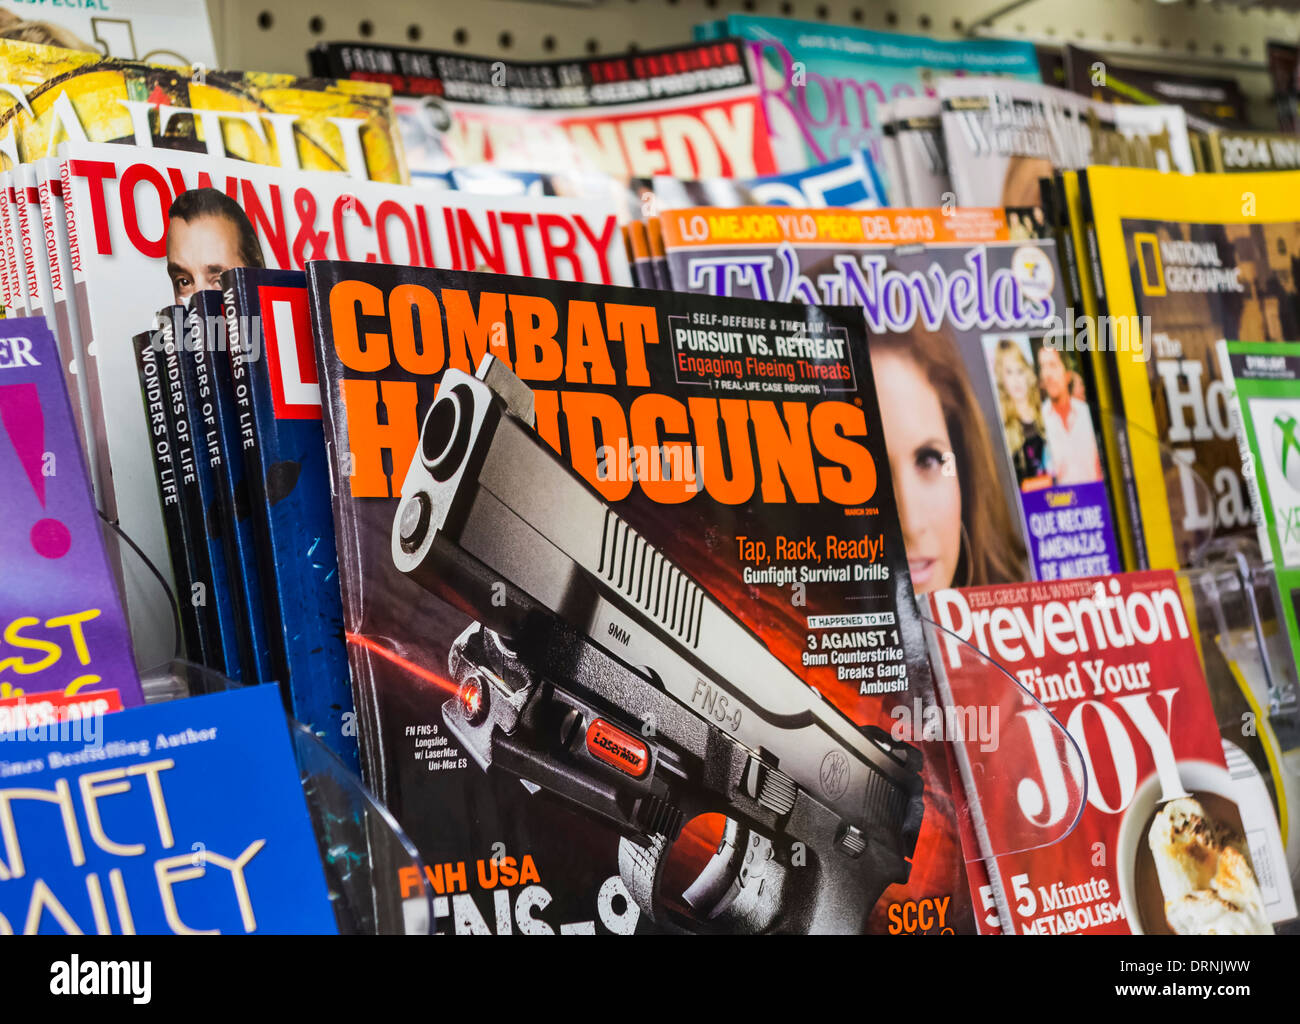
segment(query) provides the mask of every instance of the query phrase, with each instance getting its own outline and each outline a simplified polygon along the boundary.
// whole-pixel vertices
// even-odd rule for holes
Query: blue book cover
[[[878,104],[903,97],[933,95],[933,81],[947,75],[990,74],[1040,82],[1039,64],[1034,46],[1028,42],[985,39],[941,41],[924,37],[781,18],[730,14],[724,21],[696,27],[696,38],[717,38],[717,32],[743,40],[753,68],[776,159],[783,169],[823,164],[866,148],[876,168],[884,169]],[[886,194],[890,194],[891,182],[883,181]]]
[[[309,727],[354,771],[359,767],[355,716],[345,639],[328,467],[308,309],[305,275],[301,272],[239,268],[222,275],[228,354],[242,434],[249,442],[244,454],[270,627],[273,670],[287,693],[293,715]]]
[[[224,315],[220,291],[197,291],[191,300],[190,314],[203,330],[213,389],[213,410],[219,435],[211,458],[220,497],[217,506],[228,574],[242,628],[245,681],[274,682],[259,566],[243,453],[247,440],[241,435],[235,395],[227,351]]]
[[[335,918],[277,691],[268,687],[248,687],[217,694],[139,707],[78,721],[75,729],[39,728],[0,734],[0,805],[7,809],[0,880],[0,933],[47,934],[327,934],[336,932]]]

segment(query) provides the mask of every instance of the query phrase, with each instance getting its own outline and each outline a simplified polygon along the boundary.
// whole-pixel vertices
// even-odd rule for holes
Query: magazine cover
[[[1251,343],[1220,340],[1215,348],[1226,386],[1233,391],[1228,398],[1236,419],[1244,481],[1250,499],[1262,560],[1273,572],[1276,582],[1278,611],[1291,645],[1291,657],[1300,665],[1300,517],[1300,407],[1300,343]]]
[[[986,39],[941,41],[925,37],[778,18],[733,14],[719,23],[726,34],[741,38],[754,70],[775,156],[783,168],[820,164],[859,149],[868,149],[876,166],[884,167],[880,143],[882,132],[876,105],[911,96],[933,95],[936,80],[947,75],[997,75],[1033,82],[1039,78],[1038,63],[1032,43]],[[697,37],[713,30],[697,25]],[[895,183],[885,180],[886,193],[890,195]]]
[[[879,173],[865,152],[860,151],[823,165],[741,181],[730,179],[684,180],[661,175],[650,179],[637,179],[631,185],[640,198],[643,214],[653,199],[653,211],[698,206],[822,206],[855,209],[874,209],[888,205]]]
[[[1140,106],[1093,101],[1055,87],[1031,83],[955,78],[942,80],[937,87],[943,107],[943,134],[953,189],[960,205],[1028,207],[1040,203],[1039,180],[1057,171],[1078,169],[1097,164],[1147,167],[1190,174],[1196,170],[1183,109],[1172,105]]]
[[[0,106],[0,152],[7,166],[57,155],[57,144],[66,140],[127,143],[146,148],[180,149],[300,170],[343,171],[356,178],[397,183],[407,181],[401,142],[391,105],[391,90],[379,84],[301,78],[290,75],[152,64],[0,38],[0,82],[6,86],[6,98]]]
[[[1210,123],[1223,127],[1245,128],[1249,123],[1247,99],[1237,80],[1230,77],[1193,75],[1163,70],[1127,66],[1072,44],[1063,46],[1066,88],[1093,100],[1144,105],[1169,104],[1182,106],[1197,127]]]
[[[877,116],[881,126],[879,147],[880,155],[880,172],[884,180],[890,183],[888,197],[890,206],[898,208],[906,208],[912,205],[907,179],[902,170],[901,158],[895,132],[896,127],[891,103],[879,103],[877,107]]]
[[[835,210],[749,210],[696,209],[667,212],[660,217],[673,285],[677,290],[757,299],[861,306],[871,335],[872,359],[913,582],[920,592],[953,586],[1082,576],[1118,570],[1120,563],[1095,422],[1078,354],[1068,347],[1062,278],[1054,240],[1013,240],[1003,210],[905,210],[858,214]],[[987,488],[996,481],[1002,501],[990,500]]]
[[[431,50],[336,43],[322,45],[312,54],[316,73],[388,84],[400,96],[419,97],[422,103],[403,106],[402,133],[411,167],[427,173],[485,164],[532,172],[578,172],[607,177],[617,183],[662,174],[685,179],[748,178],[776,172],[756,88],[737,41],[723,41],[568,60],[520,62]]]
[[[7,0],[0,10],[0,38],[23,41],[97,53],[124,59],[211,68],[218,63],[205,0],[95,0],[89,3],[34,3],[29,0]]]
[[[1290,135],[1300,132],[1300,120],[1297,116],[1298,96],[1297,68],[1300,63],[1300,48],[1295,43],[1270,40],[1265,45],[1267,68],[1277,114],[1279,130]]]
[[[0,884],[0,934],[126,935],[137,934],[333,934],[338,929],[278,694],[273,688],[251,687],[126,710],[83,723],[82,735],[69,737],[49,728],[0,733],[0,801],[6,809],[7,869]],[[51,972],[51,992],[59,992],[58,969]]]
[[[269,609],[270,673],[288,691],[293,716],[308,726],[352,769],[359,767],[355,710],[344,640],[338,560],[330,501],[330,476],[320,410],[320,393],[308,317],[306,282],[302,271],[235,268],[222,276],[227,352],[220,355],[228,365],[240,438],[240,454],[265,609]]]
[[[1300,169],[1300,138],[1279,132],[1260,132],[1224,129],[1211,132],[1208,137],[1211,170],[1218,172],[1289,170]]]
[[[1096,245],[1099,311],[1128,341],[1108,354],[1121,393],[1135,497],[1149,566],[1168,569],[1187,564],[1209,537],[1253,536],[1254,522],[1242,475],[1238,445],[1228,409],[1229,388],[1214,353],[1218,340],[1275,341],[1300,339],[1300,310],[1296,302],[1295,260],[1300,259],[1300,209],[1293,198],[1300,179],[1294,172],[1247,175],[1164,176],[1151,171],[1093,167],[1085,175]]]
[[[422,851],[436,895],[451,896],[442,930],[464,932],[888,931],[909,899],[933,898],[945,908],[941,928],[960,929],[965,913],[941,744],[896,742],[888,731],[890,706],[932,699],[858,311],[753,303],[485,275],[313,262],[308,277],[335,480],[334,504],[348,637],[364,746],[372,750],[372,783]]]
[[[91,390],[98,403],[89,420],[101,430],[101,508],[118,522],[157,567],[167,565],[160,511],[152,492],[144,412],[138,389],[130,339],[140,328],[140,311],[186,301],[195,290],[220,287],[220,273],[236,265],[299,270],[311,258],[344,257],[456,268],[478,267],[626,284],[626,259],[612,207],[579,200],[486,197],[356,181],[344,175],[295,172],[185,153],[81,142],[66,144],[65,185],[74,286]],[[135,606],[152,581],[128,587],[129,614],[146,616],[134,633],[144,639],[158,634],[163,627],[153,617],[170,611]]]
[[[1245,586],[1237,566],[1224,562],[1178,574],[1186,580],[1185,605],[1198,631],[1202,664],[1217,718],[1229,773],[1243,794],[1238,802],[1248,834],[1255,829],[1266,829],[1290,875],[1292,891],[1300,887],[1300,789],[1300,719],[1291,708],[1290,695],[1295,692],[1292,649],[1273,581],[1267,569],[1253,570]]]
[[[1093,579],[941,591],[924,599],[936,622],[955,636],[931,633],[932,663],[955,694],[976,693],[986,685],[1000,685],[991,667],[954,638],[969,642],[1014,674],[1026,691],[1025,714],[1006,727],[1031,731],[1043,708],[1063,724],[1075,743],[1075,755],[1061,764],[1047,748],[1025,760],[1019,785],[983,786],[981,812],[987,829],[1048,830],[1057,803],[1042,798],[1068,784],[1056,776],[1068,770],[1077,786],[1087,768],[1087,798],[1078,823],[1065,839],[985,860],[969,846],[972,895],[982,908],[976,919],[982,933],[1049,934],[1272,934],[1272,923],[1295,915],[1286,869],[1271,848],[1246,832],[1177,578],[1169,571],[1159,571]],[[962,835],[969,844],[977,838],[973,828]]]
[[[116,691],[122,705],[136,705],[144,700],[131,654],[131,642],[86,476],[84,460],[53,338],[40,318],[6,318],[0,325],[0,478],[5,481],[0,506],[8,537],[0,552],[0,615],[5,623],[5,658],[0,663],[0,698],[28,693]]]
[[[884,131],[894,141],[900,175],[895,192],[905,192],[905,196],[895,196],[891,206],[898,207],[930,208],[953,204],[955,200],[947,162],[947,153],[942,122],[942,104],[936,97],[927,96],[896,99],[888,104],[883,113]]]

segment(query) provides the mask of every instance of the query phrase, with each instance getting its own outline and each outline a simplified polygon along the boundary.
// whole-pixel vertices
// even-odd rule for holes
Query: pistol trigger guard
[[[682,896],[698,917],[715,925],[726,924],[728,931],[761,932],[768,930],[778,914],[785,877],[785,867],[778,862],[772,841],[759,833],[743,827],[732,819],[728,819],[716,853]]]

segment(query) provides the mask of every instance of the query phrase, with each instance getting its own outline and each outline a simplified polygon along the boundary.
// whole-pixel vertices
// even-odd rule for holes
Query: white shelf
[[[306,50],[317,41],[361,41],[410,45],[524,59],[619,51],[632,46],[647,49],[689,41],[693,24],[731,12],[777,15],[950,38],[976,33],[1026,39],[1052,46],[1071,41],[1117,57],[1128,56],[1197,70],[1236,74],[1255,104],[1256,120],[1271,126],[1270,87],[1262,68],[1266,40],[1300,41],[1300,15],[1283,11],[1186,0],[1166,4],[1148,0],[1001,0],[895,0],[883,3],[864,0],[577,0],[567,3],[536,0],[390,0],[377,4],[359,4],[352,0],[209,0],[220,56],[228,67],[303,73],[307,67]]]

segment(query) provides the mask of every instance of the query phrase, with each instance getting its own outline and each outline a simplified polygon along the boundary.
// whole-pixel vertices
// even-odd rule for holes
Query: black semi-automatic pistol
[[[876,727],[858,727],[787,667],[743,624],[661,551],[646,542],[534,431],[533,393],[506,365],[488,354],[473,375],[449,368],[422,425],[419,445],[404,482],[390,542],[394,564],[430,591],[477,619],[455,642],[448,667],[459,692],[442,706],[446,725],[482,769],[508,773],[614,822],[620,833],[619,867],[624,885],[643,913],[664,928],[708,932],[860,932],[885,887],[907,879],[924,808],[920,752]],[[728,818],[715,855],[678,900],[659,891],[668,851],[688,820],[713,811]]]

